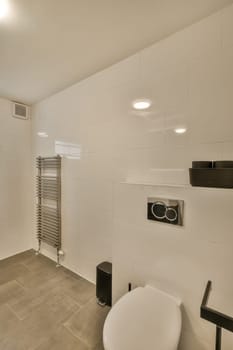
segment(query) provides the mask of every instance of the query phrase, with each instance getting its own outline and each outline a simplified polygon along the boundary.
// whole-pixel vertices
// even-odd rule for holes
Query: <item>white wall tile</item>
[[[233,40],[232,36],[233,26],[232,19],[233,13],[233,9],[231,5],[230,7],[226,7],[221,13],[220,19],[221,27],[221,38],[223,47],[226,47],[233,46]]]
[[[0,187],[1,191],[0,200],[0,259],[2,259],[28,249],[31,247],[31,232],[32,228],[31,224],[32,210],[31,212],[32,200],[31,194],[32,186],[31,149],[31,120],[26,121],[18,119],[12,117],[12,103],[5,99],[0,98],[0,120],[1,124],[0,133],[0,150],[1,158]]]

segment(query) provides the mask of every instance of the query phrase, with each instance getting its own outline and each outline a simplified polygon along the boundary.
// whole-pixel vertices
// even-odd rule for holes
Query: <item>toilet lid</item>
[[[181,330],[181,316],[180,305],[176,300],[164,293],[154,288],[148,286],[143,288],[141,287],[135,289],[121,298],[113,307],[110,311],[105,322],[103,334],[103,338],[105,350],[173,350],[177,349]]]

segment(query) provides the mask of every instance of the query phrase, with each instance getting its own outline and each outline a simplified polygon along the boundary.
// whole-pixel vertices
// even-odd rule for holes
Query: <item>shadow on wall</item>
[[[209,342],[207,343],[204,339],[199,336],[193,327],[192,323],[189,318],[189,315],[186,310],[183,304],[182,306],[181,306],[182,316],[182,329],[181,336],[178,349],[181,350],[181,349],[190,350],[203,350],[210,349],[208,348],[214,349],[214,342],[215,336],[214,334],[215,328],[213,324],[213,336],[209,338],[213,339],[213,344],[209,344]],[[187,344],[187,339],[189,339],[188,343]],[[206,321],[201,321],[204,322]],[[207,324],[206,325],[208,328]],[[190,346],[191,343],[191,348]]]

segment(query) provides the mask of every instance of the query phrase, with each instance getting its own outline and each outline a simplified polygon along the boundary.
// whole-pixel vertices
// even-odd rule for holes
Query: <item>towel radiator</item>
[[[57,250],[57,266],[60,266],[61,235],[61,156],[47,157],[42,157],[38,156],[36,160],[37,172],[37,192],[36,190],[37,198],[37,227],[38,249],[37,254],[39,254],[41,250],[41,243],[44,242]]]

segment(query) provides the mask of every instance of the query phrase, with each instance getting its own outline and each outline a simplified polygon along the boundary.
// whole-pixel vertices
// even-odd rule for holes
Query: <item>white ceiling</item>
[[[11,8],[8,17],[0,20],[0,96],[32,104],[127,57],[141,49],[198,20],[232,3],[233,0],[39,0],[8,0]]]

